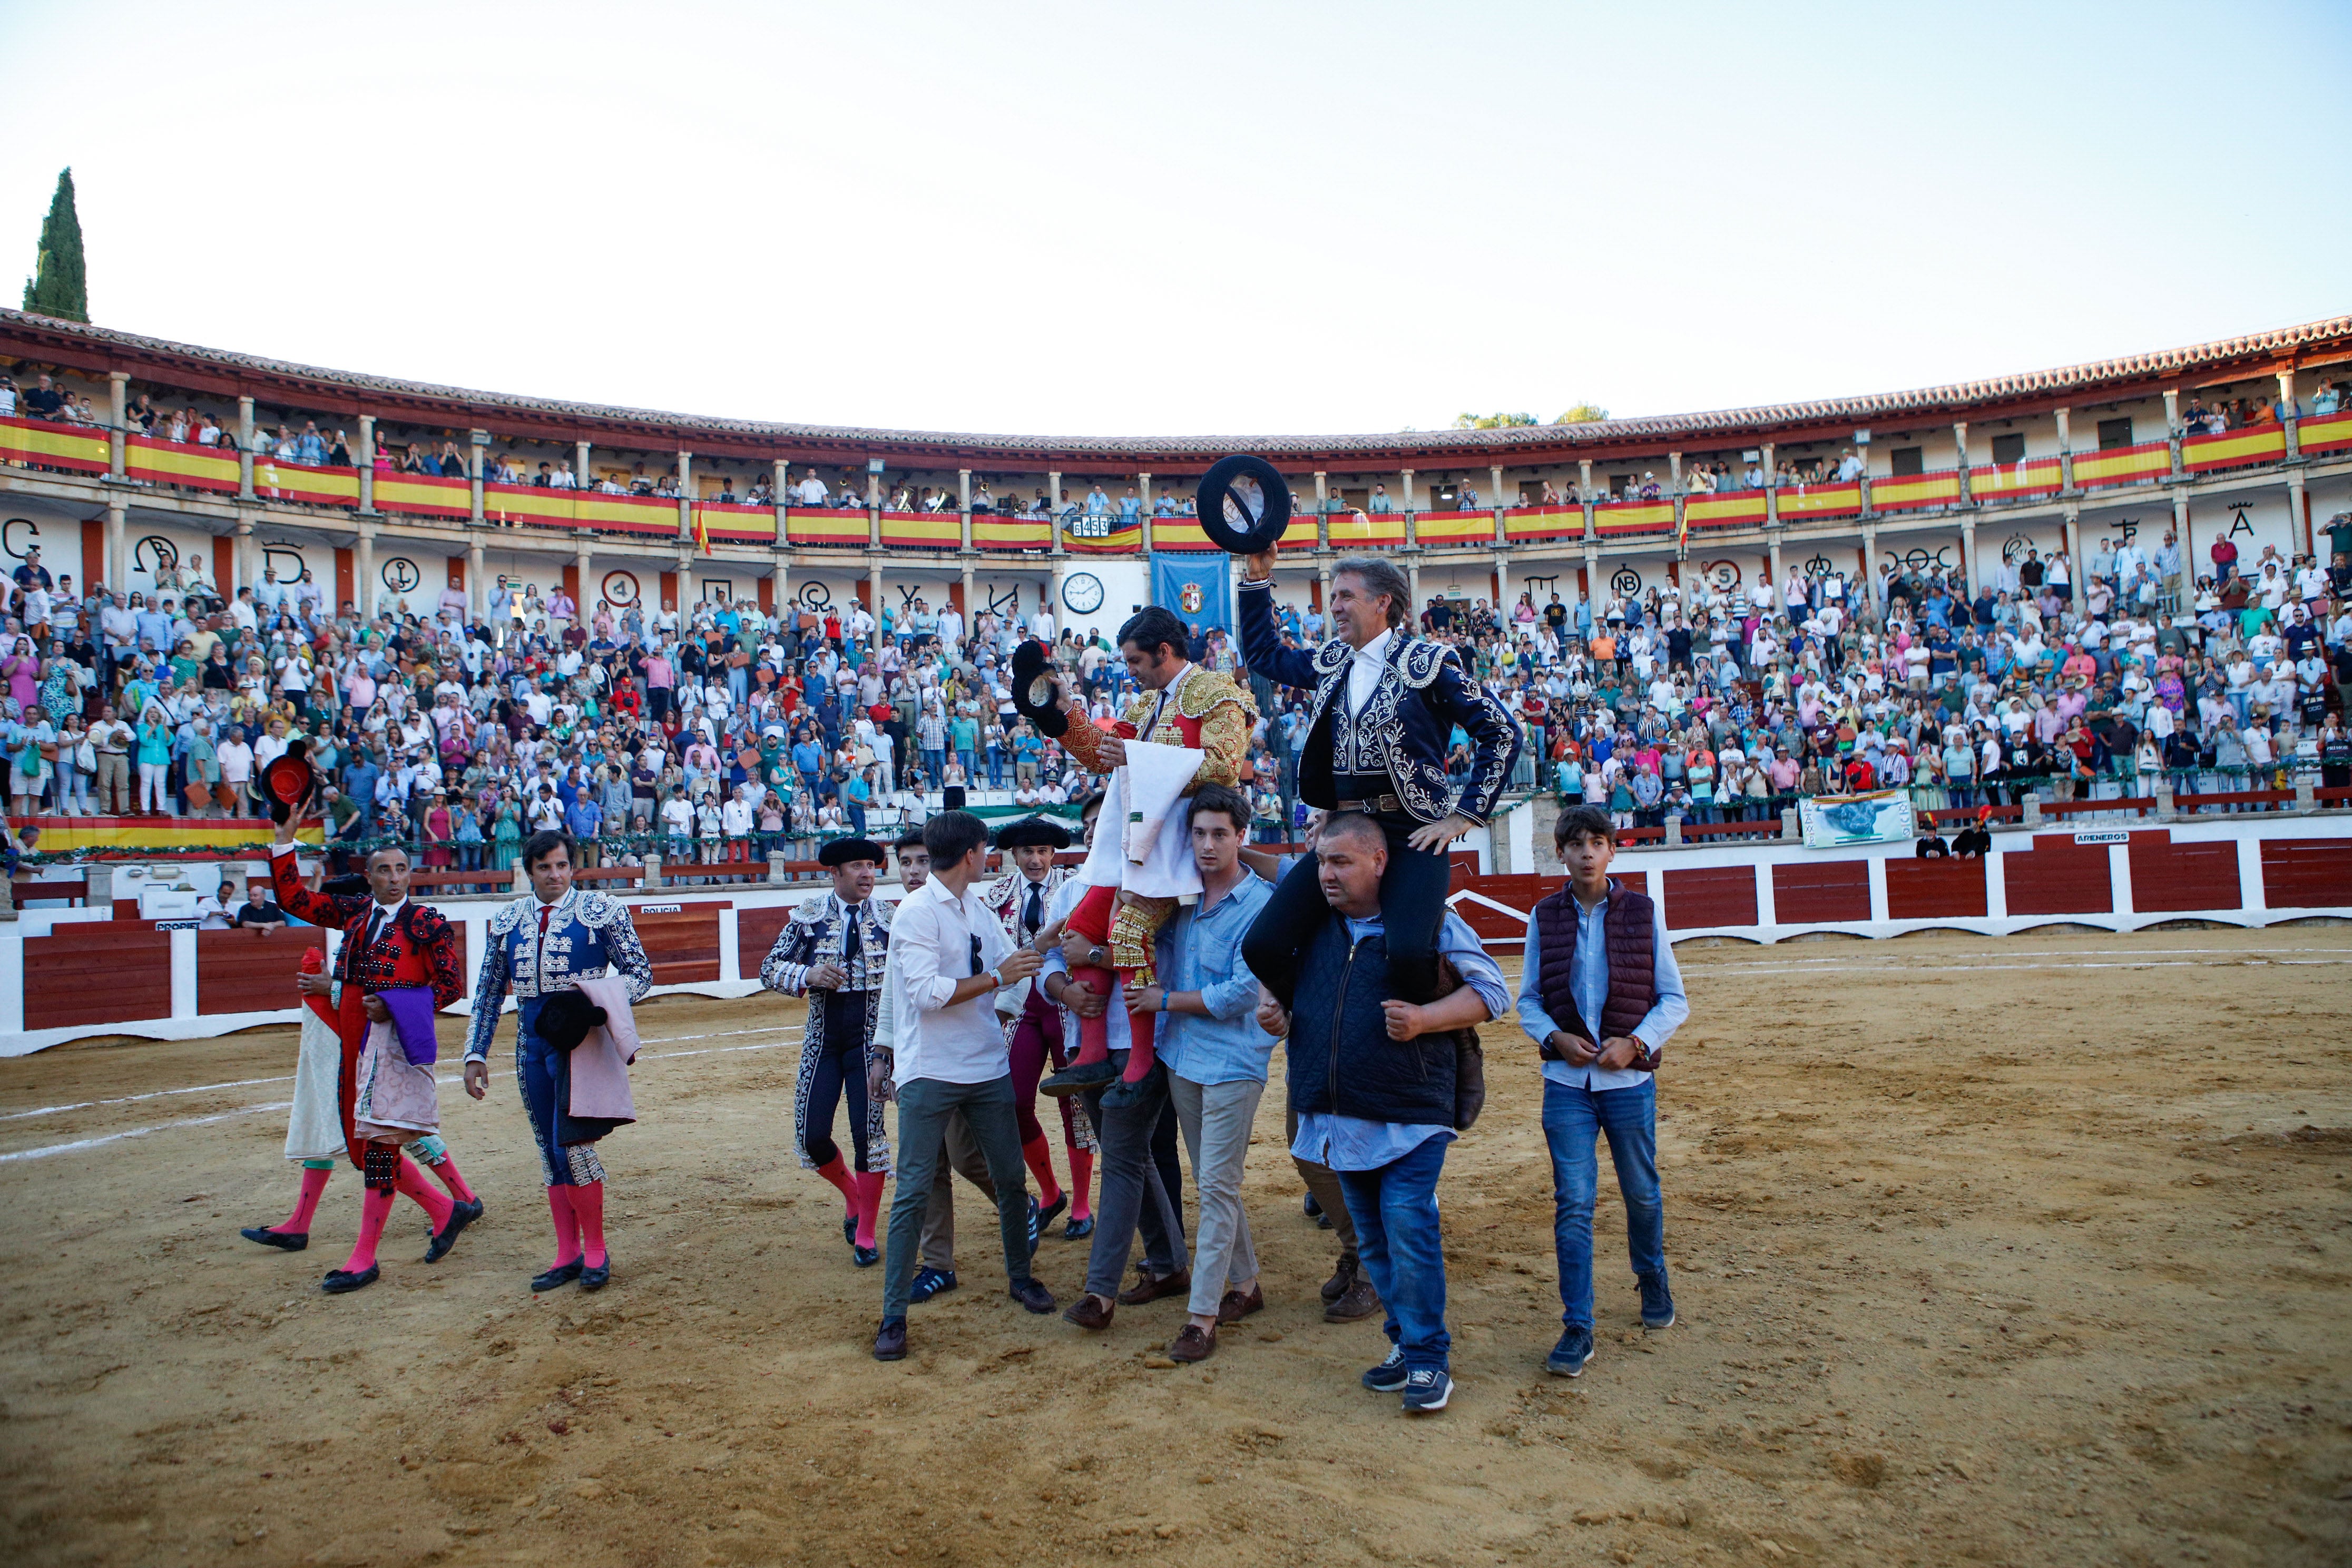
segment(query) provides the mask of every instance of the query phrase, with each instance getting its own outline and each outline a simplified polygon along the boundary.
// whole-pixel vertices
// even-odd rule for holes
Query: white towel
[[[1118,887],[1144,896],[1196,899],[1203,889],[1191,848],[1181,792],[1192,784],[1206,753],[1200,750],[1129,740],[1124,744],[1128,762],[1111,773],[1094,842],[1079,874],[1087,885]]]

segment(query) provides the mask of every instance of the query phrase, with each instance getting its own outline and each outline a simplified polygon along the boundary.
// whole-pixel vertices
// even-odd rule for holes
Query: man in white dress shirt
[[[993,1005],[998,993],[1037,973],[1044,959],[1034,946],[1013,947],[972,889],[984,871],[989,834],[980,817],[956,810],[934,816],[923,829],[931,878],[900,902],[892,923],[891,950],[898,970],[895,1058],[900,1157],[887,1241],[884,1312],[872,1351],[877,1361],[903,1360],[907,1351],[906,1316],[930,1191],[939,1172],[946,1121],[950,1111],[961,1110],[986,1162],[995,1193],[1011,1295],[1032,1313],[1053,1311],[1055,1299],[1031,1276],[1027,1194],[1005,1034]]]

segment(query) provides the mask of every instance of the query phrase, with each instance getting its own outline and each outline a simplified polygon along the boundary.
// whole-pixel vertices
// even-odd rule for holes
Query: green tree
[[[1552,422],[1556,425],[1603,421],[1609,417],[1608,411],[1600,405],[1588,402],[1576,405],[1561,414]]]
[[[1457,416],[1453,427],[1459,429],[1486,429],[1525,426],[1532,426],[1539,423],[1532,415],[1524,413],[1498,413],[1488,416],[1479,416],[1465,412]]]
[[[29,312],[82,322],[89,321],[83,243],[76,208],[73,180],[69,167],[60,173],[50,208],[40,235],[36,274],[28,279],[24,290],[23,309]]]

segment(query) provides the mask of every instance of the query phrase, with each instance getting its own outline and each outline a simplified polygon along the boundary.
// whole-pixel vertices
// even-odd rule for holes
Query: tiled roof
[[[1316,436],[1248,434],[1197,437],[1043,437],[757,422],[531,397],[396,380],[246,355],[0,309],[0,344],[38,356],[43,341],[58,347],[61,339],[120,360],[140,378],[169,384],[167,363],[175,358],[232,378],[265,380],[291,394],[306,383],[345,398],[383,397],[384,416],[460,425],[483,421],[554,423],[593,433],[601,426],[627,434],[629,449],[650,436],[671,434],[691,450],[697,437],[805,453],[807,449],[878,448],[948,468],[961,459],[1165,458],[1181,468],[1240,450],[1276,458],[1452,459],[1462,464],[1575,458],[1577,450],[1664,445],[1688,437],[1760,438],[1780,432],[1913,416],[1957,417],[1990,407],[2076,393],[2094,402],[2103,394],[2179,380],[2205,370],[2245,363],[2250,374],[2270,361],[2331,348],[2352,353],[2352,315],[2189,346],[2070,366],[1893,393],[1562,426]]]

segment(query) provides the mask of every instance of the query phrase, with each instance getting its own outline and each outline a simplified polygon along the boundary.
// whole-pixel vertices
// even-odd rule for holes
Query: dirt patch
[[[502,1046],[488,1104],[444,1089],[448,1136],[490,1213],[440,1265],[422,1264],[422,1220],[403,1205],[376,1288],[341,1299],[316,1289],[351,1244],[359,1185],[340,1172],[302,1255],[262,1252],[236,1229],[282,1217],[295,1184],[279,1153],[291,1034],[57,1053],[0,1064],[0,1155],[58,1152],[0,1163],[0,1460],[10,1477],[0,1552],[9,1563],[764,1564],[1064,1563],[1130,1556],[1179,1566],[1352,1563],[2339,1563],[2347,1558],[2352,1416],[2343,1321],[2350,939],[2310,930],[1721,949],[1685,954],[1696,1012],[1661,1082],[1661,1151],[1680,1325],[1643,1333],[1614,1185],[1604,1178],[1598,1220],[1599,1357],[1572,1383],[1542,1371],[1559,1327],[1537,1068],[1505,1025],[1488,1034],[1489,1109],[1450,1156],[1444,1199],[1459,1394],[1448,1413],[1414,1424],[1356,1381],[1381,1352],[1378,1324],[1325,1325],[1316,1291],[1337,1249],[1303,1215],[1269,1095],[1245,1187],[1270,1305],[1199,1368],[1156,1365],[1182,1303],[1129,1309],[1098,1338],[1007,1300],[986,1217],[965,1190],[962,1289],[916,1309],[908,1363],[870,1361],[880,1272],[852,1268],[835,1196],[789,1150],[796,1005],[667,1001],[646,1009],[640,1124],[607,1142],[614,1283],[600,1296],[527,1291],[549,1254],[545,1208]],[[1086,1260],[1056,1230],[1037,1272],[1066,1300]]]

